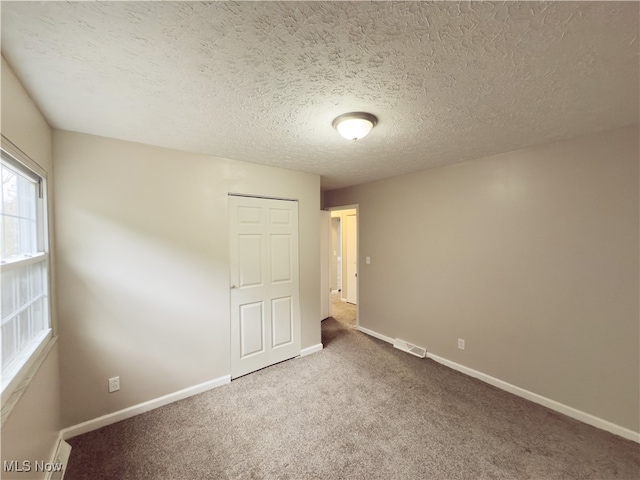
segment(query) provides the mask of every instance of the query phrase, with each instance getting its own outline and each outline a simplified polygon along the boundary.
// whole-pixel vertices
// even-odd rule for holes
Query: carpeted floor
[[[332,313],[331,317],[340,322],[355,328],[356,326],[356,320],[357,316],[356,305],[342,301],[340,291],[331,295]]]
[[[640,446],[541,407],[428,360],[414,357],[329,318],[322,324],[324,350],[313,355],[284,362],[235,380],[230,384],[69,440],[73,448],[65,480],[280,479],[628,479],[640,478]]]

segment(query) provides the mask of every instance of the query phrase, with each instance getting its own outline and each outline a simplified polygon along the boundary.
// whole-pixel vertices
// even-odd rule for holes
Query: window
[[[45,203],[44,198],[44,179],[26,167],[2,149],[0,169],[1,184],[0,229],[0,252],[1,316],[0,343],[2,366],[2,392],[43,342],[51,336],[49,308],[48,264]]]

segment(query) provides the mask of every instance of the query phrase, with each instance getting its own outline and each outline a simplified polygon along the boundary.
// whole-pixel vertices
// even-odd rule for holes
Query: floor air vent
[[[404,341],[397,338],[394,341],[394,347],[423,359],[426,355],[426,348],[419,347]]]

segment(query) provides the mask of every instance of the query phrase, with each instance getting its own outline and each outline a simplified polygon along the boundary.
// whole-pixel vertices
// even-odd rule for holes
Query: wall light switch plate
[[[371,262],[371,258],[370,256],[366,256],[365,258],[365,262],[366,264],[370,264]]]
[[[465,348],[465,340],[463,339],[458,339],[458,348],[462,350],[466,349]]]

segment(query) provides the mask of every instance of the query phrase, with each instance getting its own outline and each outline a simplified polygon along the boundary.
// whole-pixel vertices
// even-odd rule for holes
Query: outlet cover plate
[[[120,390],[120,383],[119,376],[111,378],[108,381],[108,385],[109,393],[112,393],[117,391]]]

